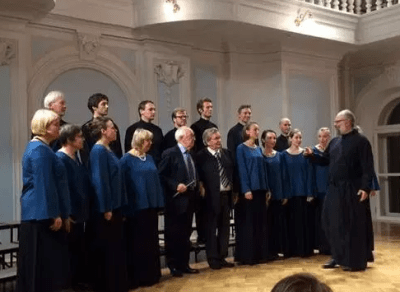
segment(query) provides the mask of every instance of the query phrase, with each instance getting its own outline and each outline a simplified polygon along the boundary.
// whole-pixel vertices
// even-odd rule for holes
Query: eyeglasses
[[[337,124],[341,122],[346,120],[347,119],[343,119],[339,120],[335,120],[334,123],[335,124]]]
[[[188,119],[189,117],[189,115],[183,115],[181,116],[176,116],[176,118],[184,119]]]

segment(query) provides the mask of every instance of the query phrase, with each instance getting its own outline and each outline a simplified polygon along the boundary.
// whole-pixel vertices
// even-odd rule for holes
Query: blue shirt
[[[122,174],[118,159],[115,154],[104,146],[103,145],[95,144],[90,153],[90,169],[91,181],[95,192],[94,207],[94,212],[105,213],[117,209],[125,205],[127,202],[126,194],[124,188]]]
[[[256,146],[255,148],[249,147],[243,143],[237,147],[236,151],[236,155],[239,175],[241,188],[241,193],[246,193],[250,191],[263,190],[267,191],[269,189],[267,175],[266,166],[264,162],[264,158],[260,147]]]
[[[318,197],[324,197],[327,191],[329,179],[329,165],[321,165],[317,163],[313,163],[313,170],[315,178],[315,188]],[[324,152],[315,147],[313,147],[314,156],[315,155],[322,155],[323,153]]]
[[[63,152],[59,151],[56,154],[63,163],[66,169],[67,176],[69,189],[70,193],[71,207],[71,214],[76,222],[82,222],[87,220],[89,216],[89,210],[90,184],[89,175],[87,170],[85,166],[77,160],[72,159],[72,158]]]
[[[23,188],[21,198],[21,221],[36,220],[42,220],[59,217],[66,218],[70,215],[70,210],[69,193],[65,167],[48,145],[40,141],[32,140],[27,146],[22,159],[23,181]]]
[[[289,190],[287,187],[287,183],[288,175],[285,167],[283,163],[282,154],[276,150],[275,155],[271,156],[264,156],[264,160],[266,165],[268,180],[269,187],[271,192],[272,199],[277,200],[288,198],[289,194]]]
[[[144,161],[139,158],[128,153],[127,153],[121,158],[120,163],[121,169],[123,173],[125,187],[126,189],[128,201],[128,205],[124,207],[124,214],[132,216],[139,210],[154,208],[164,208],[164,198],[157,168],[151,155],[146,155]]]
[[[312,166],[309,160],[304,157],[303,153],[295,154],[291,154],[286,150],[282,152],[283,160],[289,177],[288,181],[290,185],[290,193],[289,197],[313,196],[312,188],[313,182],[313,177]]]

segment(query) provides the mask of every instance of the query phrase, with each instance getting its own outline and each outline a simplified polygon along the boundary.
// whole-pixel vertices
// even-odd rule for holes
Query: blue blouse
[[[160,181],[157,168],[151,155],[146,155],[146,160],[144,161],[139,158],[128,153],[127,153],[121,158],[120,163],[121,169],[123,173],[125,186],[127,194],[128,204],[124,209],[124,213],[130,217],[140,210],[152,208],[164,208],[164,199],[163,192]]]
[[[282,154],[281,152],[276,151],[274,156],[264,156],[264,160],[266,165],[268,180],[269,186],[271,193],[272,199],[277,200],[288,198],[289,194],[289,190],[286,183],[288,176],[286,169],[283,163]]]
[[[127,202],[126,194],[124,188],[122,174],[118,159],[113,152],[109,150],[103,145],[95,144],[90,153],[90,172],[92,185],[95,193],[94,200],[94,212],[105,213],[117,209],[125,205]]]
[[[303,153],[297,154],[291,154],[286,150],[282,152],[283,161],[288,173],[290,188],[290,193],[289,197],[313,196],[312,188],[313,184],[313,175],[312,166],[309,160],[304,157]]]
[[[328,188],[329,176],[329,165],[321,165],[317,163],[313,163],[313,170],[315,178],[315,188],[314,188],[317,193],[318,198],[319,197],[323,197],[326,193]],[[324,152],[315,147],[312,148],[314,155],[318,155],[322,156],[323,153]]]
[[[76,160],[73,159],[63,152],[59,151],[56,154],[60,159],[63,163],[66,169],[70,194],[71,206],[71,214],[76,222],[82,222],[88,220],[89,216],[89,208],[90,186],[89,174],[85,166]]]
[[[48,145],[40,141],[33,140],[28,143],[22,159],[23,181],[23,188],[21,198],[21,221],[36,220],[42,220],[59,217],[66,218],[70,215],[70,206],[68,185],[67,181],[66,170],[63,164]]]
[[[241,192],[244,193],[251,191],[262,190],[269,191],[267,173],[261,148],[257,146],[256,148],[249,147],[243,143],[237,147],[236,151],[236,155],[239,175],[241,188]]]

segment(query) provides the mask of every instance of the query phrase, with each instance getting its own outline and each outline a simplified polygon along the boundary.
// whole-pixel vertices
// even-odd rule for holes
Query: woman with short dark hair
[[[84,140],[80,125],[75,125],[67,124],[61,127],[59,140],[61,145],[61,149],[56,154],[64,164],[67,172],[68,184],[70,193],[71,207],[71,231],[69,235],[69,245],[71,269],[71,286],[76,288],[79,284],[87,281],[87,260],[85,234],[85,225],[89,218],[89,199],[91,186],[88,172],[86,168],[77,157],[77,151],[82,149]]]

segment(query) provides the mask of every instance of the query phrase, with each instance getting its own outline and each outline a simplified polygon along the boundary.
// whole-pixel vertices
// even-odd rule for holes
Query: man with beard
[[[334,124],[340,136],[332,139],[325,152],[321,155],[313,154],[310,148],[306,149],[305,155],[313,155],[313,160],[321,162],[329,163],[329,184],[323,208],[322,221],[323,227],[330,245],[333,258],[322,267],[326,269],[336,268],[339,264],[344,271],[362,271],[366,269],[368,260],[372,259],[369,224],[369,210],[367,200],[371,191],[374,173],[373,156],[370,144],[366,137],[359,133],[355,124],[355,115],[348,109],[338,112]]]
[[[188,117],[186,110],[182,108],[175,108],[172,114],[172,119],[174,126],[174,128],[167,133],[164,137],[164,150],[168,149],[176,145],[177,143],[176,139],[175,138],[175,133],[179,127],[186,126]]]

